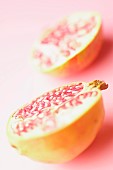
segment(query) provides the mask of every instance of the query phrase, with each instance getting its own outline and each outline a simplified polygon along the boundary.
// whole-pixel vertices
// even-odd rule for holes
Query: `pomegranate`
[[[63,76],[67,76],[73,73],[75,73],[85,68],[86,67],[97,57],[102,45],[103,36],[102,35],[102,24],[100,15],[96,13],[90,12],[81,13],[83,12],[74,14],[68,16],[61,21],[52,28],[47,30],[42,34],[40,39],[34,44],[32,52],[32,59],[33,65],[35,65],[37,69],[45,73],[49,73],[55,75]]]
[[[101,127],[104,117],[104,109],[102,97],[101,90],[105,89],[109,86],[105,82],[97,80],[90,83],[82,82],[74,82],[52,90],[43,94],[35,99],[29,103],[18,109],[9,119],[7,126],[7,133],[10,144],[18,150],[21,154],[25,155],[34,160],[50,163],[61,163],[69,161],[77,156],[81,153],[93,142]]]

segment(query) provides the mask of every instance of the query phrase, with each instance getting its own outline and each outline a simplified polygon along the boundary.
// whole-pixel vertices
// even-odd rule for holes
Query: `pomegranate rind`
[[[38,65],[37,64],[36,59],[34,59],[34,54],[37,50],[40,45],[41,40],[48,36],[54,29],[54,28],[46,30],[41,37],[39,41],[36,42],[33,48],[32,53],[32,59],[33,65],[35,65],[37,69],[38,70],[44,73],[47,73],[58,76],[67,76],[73,73],[77,73],[77,72],[82,70],[92,63],[97,57],[102,46],[103,42],[103,35],[102,24],[102,20],[100,14],[96,12],[79,12],[66,17],[61,23],[66,20],[73,20],[81,17],[82,18],[89,16],[94,16],[96,20],[96,25],[94,29],[89,34],[85,40],[84,44],[79,48],[71,55],[63,60],[59,60],[59,62],[55,64],[55,63],[49,67],[47,68],[43,68]],[[48,49],[49,51],[49,47],[48,45]]]
[[[78,156],[81,153],[90,146],[96,137],[102,125],[104,118],[105,113],[104,108],[101,92],[100,90],[99,90],[95,87],[94,89],[99,93],[96,97],[95,101],[90,104],[91,105],[87,104],[87,107],[73,120],[68,124],[67,125],[44,134],[37,135],[37,132],[33,133],[32,132],[32,131],[26,135],[27,134],[25,134],[21,136],[14,134],[11,128],[11,122],[12,116],[9,120],[7,127],[7,133],[10,144],[14,147],[17,148],[22,155],[25,155],[34,160],[50,163],[63,163],[71,160]],[[90,86],[89,89],[91,90]]]

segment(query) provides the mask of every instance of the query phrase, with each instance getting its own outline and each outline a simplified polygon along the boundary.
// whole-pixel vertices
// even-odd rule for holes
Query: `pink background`
[[[0,0],[0,170],[7,170],[9,169],[14,170],[26,170],[24,169],[31,170],[71,170],[113,170],[113,2],[110,0],[47,0]],[[8,142],[6,135],[6,127],[7,121],[11,113],[15,111],[19,107],[28,101],[37,96],[43,92],[63,84],[73,81],[90,81],[95,79],[105,80],[109,85],[109,89],[103,92],[104,103],[105,107],[106,114],[104,123],[102,128],[96,139],[92,145],[82,154],[79,157],[68,163],[60,165],[50,165],[36,162],[22,156],[21,156],[11,148]],[[89,11],[93,10],[100,12],[103,21],[104,35],[104,42],[103,47],[98,58],[94,63],[82,72],[75,75],[70,76],[69,78],[61,79],[37,73],[35,69],[33,69],[29,60],[31,49],[34,42],[38,37],[41,31],[54,22],[64,16],[73,12],[80,11],[84,11]]]

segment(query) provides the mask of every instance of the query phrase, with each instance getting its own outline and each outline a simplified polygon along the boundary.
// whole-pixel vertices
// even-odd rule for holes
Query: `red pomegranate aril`
[[[72,41],[67,42],[67,47],[72,50],[76,50],[77,44],[75,41],[71,40]]]
[[[46,108],[42,109],[42,112],[45,117],[44,118],[50,115],[51,115],[50,108]]]
[[[39,110],[38,109],[38,105],[36,105],[36,103],[33,105],[31,105],[31,109],[27,110],[26,109],[25,107],[25,111],[33,111],[31,112]]]
[[[21,118],[22,117],[21,114],[23,110],[24,109],[19,109],[21,110],[17,110],[15,114],[15,118]]]
[[[52,36],[54,35],[50,34],[49,37],[47,37],[40,42],[43,44],[53,44],[57,46],[59,45],[59,40],[56,38]]]
[[[28,120],[24,122],[24,126],[28,129],[32,129],[33,125],[33,121],[29,120]]]
[[[68,57],[70,55],[70,51],[68,50],[61,50],[61,53],[66,57]]]
[[[61,91],[60,92],[58,88],[55,93],[56,96],[61,96],[62,92]]]
[[[56,39],[59,40],[61,40],[65,35],[65,34],[64,30],[60,30],[59,28],[55,28],[57,29],[53,32],[52,32],[51,36]]]
[[[39,110],[38,110],[36,111],[29,111],[31,112],[31,116],[28,117],[28,118],[36,116],[41,113],[39,113]]]
[[[61,39],[62,38],[67,34],[69,33],[68,25],[67,21],[66,21],[62,23],[57,26],[56,29],[62,33]]]
[[[44,100],[45,104],[45,107],[50,107],[51,105],[49,101],[48,100]]]
[[[49,101],[49,95],[48,97],[49,93],[46,93],[44,97],[44,101],[45,100]],[[47,96],[46,97],[46,95],[47,95]]]
[[[42,60],[43,62],[42,61],[43,65],[47,66],[47,67],[52,65],[53,64],[51,59],[50,58],[46,56],[45,58],[44,56]]]
[[[44,54],[40,51],[35,51],[34,54],[34,58],[39,59],[41,59],[43,55]]]
[[[70,105],[73,106],[77,106],[82,104],[82,101],[79,101],[77,97],[75,99],[74,97],[71,101],[70,99]]]
[[[69,35],[72,35],[76,33],[78,29],[77,26],[77,24],[72,24],[68,23],[68,31]]]

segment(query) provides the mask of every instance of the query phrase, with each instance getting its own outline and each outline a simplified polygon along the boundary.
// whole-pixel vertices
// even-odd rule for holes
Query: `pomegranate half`
[[[93,62],[93,60],[97,57],[102,45],[103,40],[102,29],[102,24],[101,17],[98,13],[94,12],[79,12],[66,17],[59,22],[52,28],[45,30],[42,34],[38,41],[34,44],[32,52],[32,60],[31,60],[36,67],[36,68],[42,72],[60,76],[67,76],[73,73],[75,73],[81,70],[82,70]]]
[[[43,94],[24,106],[18,109],[9,119],[7,126],[7,133],[10,144],[18,150],[21,154],[25,155],[34,160],[50,163],[62,163],[71,160],[76,157],[86,149],[94,140],[102,125],[104,117],[104,109],[102,97],[101,93],[101,89],[105,89],[109,86],[102,81],[96,80],[90,83],[82,82],[74,82],[52,90]]]

